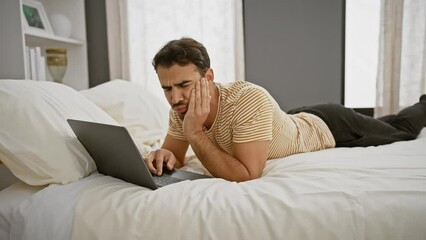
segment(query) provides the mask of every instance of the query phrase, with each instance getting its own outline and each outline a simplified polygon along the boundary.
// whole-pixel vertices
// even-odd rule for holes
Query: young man
[[[172,108],[170,112],[168,132],[161,149],[152,152],[144,159],[153,174],[162,175],[163,165],[169,169],[182,166],[189,144],[201,162],[212,175],[232,181],[244,181],[261,177],[266,160],[288,156],[292,154],[342,146],[374,146],[398,141],[415,139],[426,123],[426,95],[423,95],[420,102],[402,111],[397,115],[376,119],[358,114],[352,110],[337,104],[325,104],[291,110],[288,114],[282,111],[276,102],[265,89],[248,82],[234,82],[226,85],[214,84],[214,73],[210,66],[210,61],[207,51],[201,43],[189,38],[170,41],[154,57],[153,64],[166,97]]]

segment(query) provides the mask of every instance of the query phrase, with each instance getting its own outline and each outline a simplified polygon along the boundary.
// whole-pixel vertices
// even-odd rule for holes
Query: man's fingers
[[[168,170],[172,170],[176,162],[176,160],[174,156],[168,156],[170,157],[166,159],[166,166]]]
[[[157,174],[157,170],[156,169],[153,165],[153,161],[155,160],[155,154],[156,153],[152,152],[144,159],[147,166],[150,172],[154,174]]]
[[[188,107],[188,112],[194,112],[195,110],[195,89],[192,89],[190,95],[190,99]]]
[[[210,97],[209,86],[206,79],[204,78],[202,78],[201,86],[202,92],[202,104],[201,104],[203,108],[209,108],[210,106]]]
[[[151,173],[161,176],[163,172],[163,167],[165,167],[169,170],[173,170],[175,164],[177,160],[173,154],[173,153],[167,150],[163,149],[159,149],[150,153],[144,160],[147,166]]]
[[[156,168],[158,177],[159,176],[163,175],[162,174],[163,162],[163,158],[158,158],[158,156],[155,160]]]
[[[201,86],[201,82],[202,80],[198,81],[196,83],[195,92],[196,90],[195,99],[195,110],[197,114],[199,114],[201,109],[202,100],[201,91],[202,91]]]

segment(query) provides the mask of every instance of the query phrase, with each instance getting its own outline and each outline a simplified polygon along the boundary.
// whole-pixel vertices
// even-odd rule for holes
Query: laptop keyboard
[[[173,177],[162,175],[164,176],[153,176],[154,182],[156,185],[160,187],[165,186],[169,184],[176,183],[184,180]]]

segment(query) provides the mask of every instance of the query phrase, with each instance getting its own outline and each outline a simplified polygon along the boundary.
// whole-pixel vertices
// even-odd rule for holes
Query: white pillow
[[[91,157],[77,139],[65,119],[72,118],[118,125],[112,118],[74,89],[58,83],[44,81],[22,80],[0,80],[0,158],[15,176],[30,185],[43,185],[53,183],[66,184],[82,178],[94,171],[96,167]]]
[[[143,157],[153,148],[158,148],[164,139],[168,128],[168,119],[169,107],[159,98],[138,84],[123,80],[116,79],[99,85],[93,88],[79,91],[85,96],[97,105],[107,113],[122,126],[126,127],[139,149]]]

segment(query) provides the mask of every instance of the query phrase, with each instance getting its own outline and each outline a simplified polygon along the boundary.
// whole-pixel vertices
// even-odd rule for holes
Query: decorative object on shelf
[[[56,48],[54,49],[46,49],[47,68],[52,78],[55,82],[62,83],[67,67],[67,49],[63,48]]]
[[[54,32],[55,35],[67,38],[71,37],[72,31],[72,24],[70,20],[66,15],[58,13],[54,13],[50,14],[50,19]]]
[[[35,33],[51,35],[53,34],[52,28],[43,6],[41,2],[36,1],[24,0],[22,4],[23,18],[23,24],[25,31],[31,33]]]

